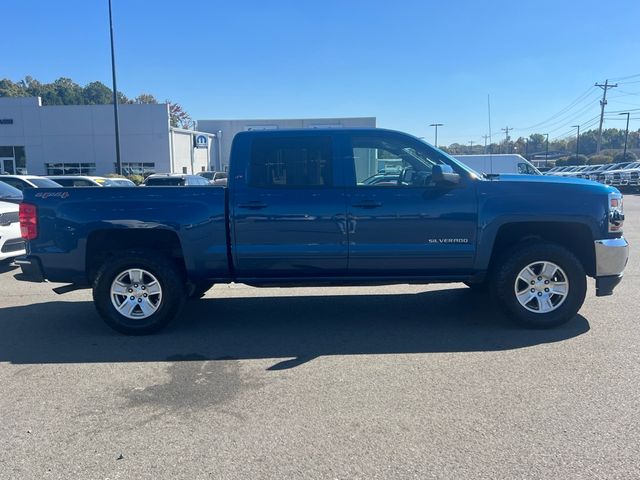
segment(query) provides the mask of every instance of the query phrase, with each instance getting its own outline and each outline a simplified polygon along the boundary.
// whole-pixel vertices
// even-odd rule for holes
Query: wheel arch
[[[91,232],[88,237],[86,248],[86,272],[88,283],[92,284],[102,264],[109,258],[127,251],[149,251],[165,255],[173,260],[182,272],[186,274],[186,269],[182,246],[177,233],[168,229],[105,229]]]
[[[566,248],[574,254],[581,263],[587,275],[594,276],[596,271],[596,264],[593,231],[588,224],[576,221],[519,221],[503,223],[498,227],[489,250],[490,254],[485,254],[483,258],[477,259],[485,265],[479,265],[479,269],[490,270],[502,253],[521,242],[534,241],[545,241],[555,243]]]

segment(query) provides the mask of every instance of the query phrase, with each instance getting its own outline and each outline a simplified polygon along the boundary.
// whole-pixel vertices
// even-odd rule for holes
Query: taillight
[[[33,240],[37,238],[38,234],[38,230],[37,209],[35,205],[25,203],[21,203],[19,209],[19,218],[21,231],[21,235],[24,240]]]
[[[624,213],[622,195],[618,193],[610,193],[609,196],[608,228],[609,233],[621,233],[623,230],[624,218]]]

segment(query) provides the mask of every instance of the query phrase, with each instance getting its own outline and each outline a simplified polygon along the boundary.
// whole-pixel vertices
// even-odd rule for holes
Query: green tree
[[[84,104],[84,99],[82,93],[82,87],[68,78],[62,77],[53,82],[52,88],[56,96],[55,100],[57,104],[66,105],[79,105]]]
[[[588,131],[580,134],[580,141],[579,152],[588,155],[595,153],[597,148],[597,132],[593,130]]]
[[[604,129],[602,134],[603,140],[603,148],[618,149],[623,148],[624,144],[625,130],[621,130],[614,128]]]
[[[616,154],[613,158],[613,162],[617,163],[628,162],[632,162],[637,160],[637,156],[632,152],[628,151],[627,152],[625,156],[624,151]]]
[[[612,163],[613,159],[613,157],[606,155],[591,155],[588,159],[588,164],[593,165]]]
[[[19,97],[28,96],[28,94],[22,85],[15,83],[9,79],[0,79],[0,97]]]
[[[158,104],[158,102],[156,98],[151,94],[147,93],[141,93],[141,94],[134,98],[133,103],[140,104]]]
[[[82,93],[84,102],[83,103],[91,105],[99,105],[112,103],[112,90],[102,83],[103,82],[95,81],[86,85],[83,89]]]
[[[538,152],[542,151],[546,149],[546,136],[542,134],[536,133],[529,136],[529,151],[533,153],[534,152]]]

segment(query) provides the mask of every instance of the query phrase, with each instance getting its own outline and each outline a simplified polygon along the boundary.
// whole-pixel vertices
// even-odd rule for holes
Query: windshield
[[[427,149],[424,153],[424,158],[432,165],[436,163],[443,163],[452,166],[455,170],[467,172],[467,173],[476,178],[482,178],[481,173],[476,171],[470,167],[443,151],[432,146],[423,140],[415,138]],[[419,159],[421,157],[415,157]],[[425,154],[428,153],[428,156]]]
[[[47,178],[37,177],[32,177],[34,178],[29,178],[28,181],[30,182],[38,188],[58,188],[62,186],[58,183],[54,181]]]
[[[185,186],[185,179],[180,177],[168,177],[166,178],[148,178],[145,183],[146,186]]]
[[[121,187],[132,187],[136,186],[134,182],[130,180],[126,179],[122,179],[118,178],[119,179],[112,179],[110,180],[111,184],[110,186]]]
[[[0,200],[7,200],[20,201],[23,197],[21,191],[5,183],[0,181]]]

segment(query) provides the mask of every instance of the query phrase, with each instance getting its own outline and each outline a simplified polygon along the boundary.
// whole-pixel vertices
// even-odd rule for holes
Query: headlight
[[[622,195],[618,193],[610,193],[609,196],[608,228],[609,233],[621,233],[623,230],[624,217],[624,213]]]

